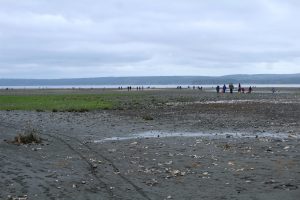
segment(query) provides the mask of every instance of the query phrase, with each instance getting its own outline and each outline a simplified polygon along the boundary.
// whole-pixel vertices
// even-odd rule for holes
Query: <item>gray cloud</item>
[[[74,77],[119,76],[158,75],[219,75],[237,73],[300,73],[300,26],[297,21],[300,17],[300,2],[296,0],[256,0],[238,1],[230,0],[226,1],[182,0],[129,0],[125,1],[117,0],[104,1],[94,0],[79,1],[63,0],[28,0],[24,1],[12,0],[0,0],[0,78],[49,78]]]

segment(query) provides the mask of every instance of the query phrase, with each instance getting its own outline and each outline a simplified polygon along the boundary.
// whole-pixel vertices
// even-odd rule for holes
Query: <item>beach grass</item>
[[[7,111],[15,110],[34,111],[41,112],[45,111],[60,112],[85,112],[95,110],[103,110],[120,109],[118,110],[137,108],[142,108],[147,106],[155,105],[162,102],[151,96],[151,94],[143,93],[138,93],[134,92],[130,93],[124,93],[110,92],[112,93],[96,94],[36,94],[0,95],[0,110],[9,110]]]
[[[118,106],[118,98],[113,95],[95,95],[91,94],[87,95],[80,94],[73,95],[75,94],[69,94],[67,95],[27,95],[5,96],[0,96],[0,110],[13,110],[42,111],[65,112],[69,111],[70,112],[83,112],[93,110],[113,109]]]

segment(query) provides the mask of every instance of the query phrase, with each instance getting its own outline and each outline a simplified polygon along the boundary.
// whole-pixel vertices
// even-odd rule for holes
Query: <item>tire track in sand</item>
[[[73,152],[79,156],[83,161],[89,165],[89,170],[90,172],[105,189],[109,195],[110,197],[110,199],[114,199],[115,196],[114,195],[112,191],[106,183],[98,176],[96,171],[92,164],[83,154],[78,151],[63,139],[59,137],[49,134],[42,133],[45,135],[51,138],[58,140],[64,144]]]
[[[114,164],[112,160],[105,156],[94,150],[89,146],[85,143],[81,141],[77,138],[70,136],[62,134],[56,133],[56,134],[61,136],[66,137],[75,141],[85,147],[91,152],[95,155],[99,156],[100,157],[107,162],[110,163],[111,166],[115,172],[119,172],[119,173],[117,173],[118,176],[133,187],[142,197],[148,200],[151,200],[151,198],[144,192],[142,188],[139,187],[130,180],[123,175],[120,172],[119,168]],[[45,134],[53,137],[56,137],[48,134]],[[67,144],[68,143],[64,141],[64,143],[65,143]],[[87,160],[89,162],[87,158],[84,159]],[[91,163],[89,164],[93,165]],[[94,166],[90,166],[92,167]]]

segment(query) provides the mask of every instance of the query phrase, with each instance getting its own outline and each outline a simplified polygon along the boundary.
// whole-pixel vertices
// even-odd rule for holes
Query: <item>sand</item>
[[[300,195],[300,103],[300,89],[282,89],[280,93],[272,94],[262,89],[253,94],[217,94],[210,92],[201,92],[197,90],[168,90],[144,91],[146,98],[159,99],[158,103],[133,107],[129,106],[119,110],[94,111],[83,113],[19,111],[0,111],[0,199],[132,199],[271,199],[299,199]],[[37,129],[43,139],[43,144],[17,145],[7,142],[29,127]],[[99,93],[108,92],[101,90],[31,90],[30,93]],[[10,92],[18,95],[29,91],[15,90]],[[151,116],[154,120],[144,120],[144,115]],[[2,95],[8,91],[0,91]]]

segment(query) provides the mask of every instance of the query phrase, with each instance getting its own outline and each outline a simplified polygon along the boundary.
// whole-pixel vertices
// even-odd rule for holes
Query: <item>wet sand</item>
[[[121,109],[79,113],[57,112],[11,111],[0,111],[0,189],[0,199],[12,199],[18,197],[28,199],[226,199],[300,199],[300,147],[299,143],[300,129],[300,89],[292,89],[281,89],[281,93],[273,94],[261,89],[252,94],[217,94],[210,92],[201,92],[197,90],[161,90],[141,91],[146,99],[153,101],[135,106],[127,99]],[[14,145],[6,142],[29,126],[38,129],[44,141],[38,145]],[[105,90],[16,90],[14,91],[0,91],[1,94],[11,93],[17,95],[25,93],[37,94],[62,93],[106,93],[111,91]],[[151,116],[154,120],[145,120],[143,116]],[[114,90],[113,92],[127,92]]]

